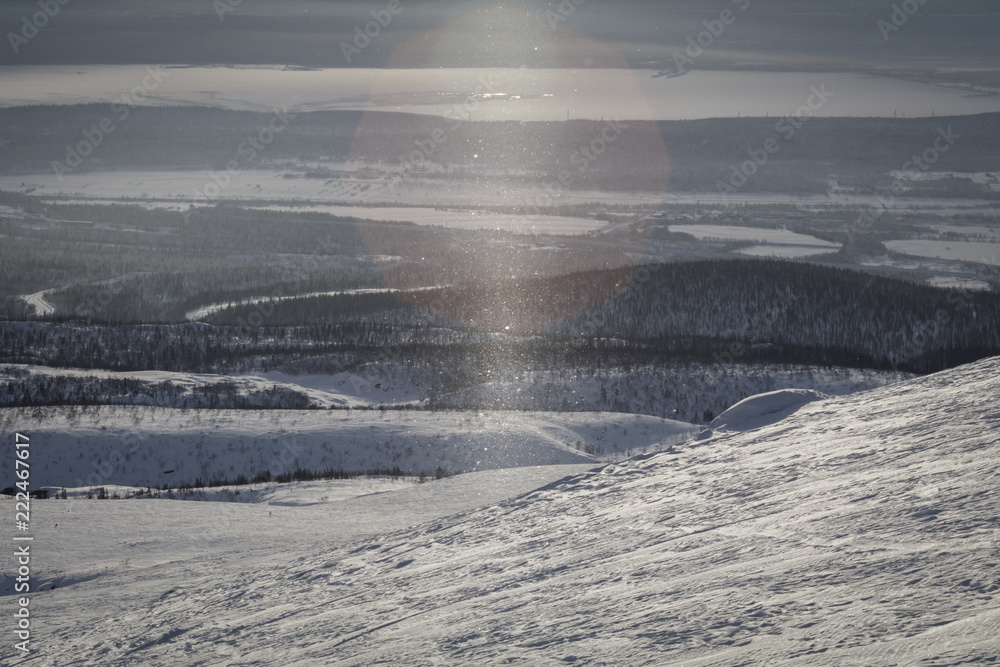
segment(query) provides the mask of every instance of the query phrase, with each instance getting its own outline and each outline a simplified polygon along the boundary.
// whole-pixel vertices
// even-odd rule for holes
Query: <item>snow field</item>
[[[831,100],[813,114],[824,116],[891,116],[901,108],[911,117],[986,113],[1000,109],[996,96],[968,95],[963,89],[853,73],[817,73],[695,70],[680,78],[654,78],[657,69],[574,69],[569,76],[563,68],[407,68],[399,69],[327,68],[284,70],[272,67],[163,67],[155,94],[145,99],[144,104],[200,105],[235,109],[301,111],[351,109],[397,111],[445,116],[470,103],[474,104],[473,120],[556,121],[566,119],[571,108],[572,118],[677,119],[752,116],[781,118],[804,103],[812,86],[829,87]],[[122,92],[135,85],[137,67],[128,65],[8,66],[0,74],[4,95],[1,105],[98,103],[120,101]]]
[[[983,241],[923,240],[899,240],[897,241],[888,241],[884,244],[889,250],[908,255],[954,261],[971,262],[994,266],[1000,265],[1000,243],[994,243]]]
[[[366,191],[347,190],[340,179],[297,178],[298,173],[282,166],[263,163],[261,168],[244,170],[235,175],[221,198],[251,207],[254,201],[284,201],[289,206],[344,205],[348,203],[357,206],[376,204],[402,205],[410,210],[404,221],[444,223],[433,211],[440,208],[467,210],[489,207],[507,207],[512,202],[533,202],[546,193],[544,185],[532,183],[509,184],[498,190],[495,183],[456,182],[410,175],[397,184],[393,182],[394,173],[387,167]],[[33,188],[35,196],[69,197],[101,203],[116,199],[120,203],[150,205],[150,200],[159,200],[158,207],[186,210],[189,206],[211,205],[211,201],[191,198],[192,190],[211,182],[212,170],[176,169],[153,170],[132,169],[65,174],[61,182],[52,172],[0,177],[0,190],[20,192]],[[579,189],[560,192],[560,203],[567,206],[587,205],[609,207],[637,205],[699,205],[725,207],[737,204],[758,205],[790,204],[800,207],[877,207],[883,205],[874,194],[853,194],[849,195],[745,192],[735,194],[710,192],[616,191]],[[936,215],[965,215],[972,206],[984,215],[996,215],[996,203],[986,199],[961,198],[901,197],[894,202],[892,211],[929,213]],[[525,219],[525,230],[530,231],[532,223],[537,223],[539,233],[577,233],[585,228],[581,219],[533,215]]]
[[[41,501],[39,534],[54,560],[78,568],[80,540],[121,558],[151,538],[160,564],[141,568],[122,564],[101,575],[34,594],[40,635],[36,664],[83,665],[541,664],[658,665],[970,664],[990,662],[1000,651],[1000,613],[996,609],[997,479],[1000,433],[1000,358],[862,393],[810,402],[783,419],[743,432],[715,433],[707,440],[568,477],[511,499],[420,523],[349,541],[331,508],[390,500],[398,492],[368,495],[339,503],[280,508],[282,521],[265,523],[263,504]],[[396,519],[412,511],[434,512],[433,503],[481,489],[470,474],[401,491],[426,492],[475,481],[408,506],[394,504]],[[225,513],[250,512],[240,530],[218,528]],[[151,512],[170,505],[193,513],[161,522]],[[78,537],[56,538],[49,517]],[[203,531],[219,537],[200,543],[197,558],[189,555]],[[110,519],[110,513],[126,511],[136,523]]]

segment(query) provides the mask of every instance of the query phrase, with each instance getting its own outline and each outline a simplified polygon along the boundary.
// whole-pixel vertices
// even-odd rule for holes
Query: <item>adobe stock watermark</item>
[[[323,267],[314,256],[306,256],[301,266],[287,269],[283,273],[280,277],[281,281],[277,287],[269,296],[254,303],[251,311],[236,317],[237,326],[245,328],[258,328],[266,325],[268,319],[275,314],[275,304],[282,299],[293,298],[302,294],[302,287],[311,275],[318,274]],[[329,234],[325,239],[320,242],[316,249],[320,253],[335,254],[339,246]]]
[[[7,36],[14,53],[18,54],[22,46],[26,45],[32,39],[54,18],[59,14],[61,7],[69,4],[70,0],[38,0],[37,4],[41,10],[29,16],[25,15],[21,20],[20,30],[16,33],[8,31]]]
[[[889,353],[888,360],[894,370],[899,370],[903,364],[908,364],[934,351],[934,345],[947,336],[949,326],[958,313],[974,306],[971,289],[958,287],[953,287],[948,290],[945,300],[947,307],[937,308],[934,316],[909,328],[904,326],[895,334],[901,341],[894,351]],[[990,262],[984,257],[983,262],[997,266],[996,262]]]
[[[716,188],[723,196],[724,201],[727,194],[735,193],[741,188],[762,168],[767,164],[771,157],[780,152],[783,142],[790,141],[805,124],[816,113],[835,95],[827,89],[824,84],[810,86],[811,93],[804,104],[797,108],[794,112],[783,117],[774,124],[774,131],[779,135],[766,138],[761,146],[747,149],[748,159],[739,164],[731,164],[729,178],[725,181],[716,181]]]
[[[919,10],[921,6],[926,4],[928,0],[905,0],[900,4],[892,4],[892,10],[893,10],[888,20],[884,19],[879,19],[876,24],[883,37],[884,42],[888,42],[892,34],[899,31]]]
[[[291,118],[284,111],[275,109],[270,123],[240,143],[236,150],[239,159],[233,158],[228,161],[224,170],[212,172],[210,178],[203,186],[194,188],[195,196],[198,200],[216,197],[231,184],[233,177],[241,172],[247,164],[257,158],[291,122]],[[74,310],[76,317],[93,318],[101,314],[123,290],[122,281],[113,279],[104,282],[101,290],[98,294],[90,296],[86,302],[78,304]],[[192,209],[190,205],[188,210],[180,212],[185,226],[191,223]],[[104,120],[96,128],[100,133]],[[114,129],[112,125],[105,135]],[[54,167],[61,165],[54,163]]]
[[[213,0],[213,6],[220,21],[220,22],[224,21],[225,15],[226,13],[233,12],[242,4],[243,0]]]
[[[957,313],[971,305],[970,290],[954,287],[949,289],[945,300],[948,308],[938,308],[933,317],[910,328],[904,327],[895,333],[900,342],[893,352],[889,353],[888,360],[894,370],[932,351],[934,343],[947,333],[946,327],[951,323]],[[856,234],[870,231],[885,212],[894,208],[896,201],[908,188],[900,175],[889,187],[876,190],[877,205],[862,211],[847,232],[848,243],[853,242]],[[919,175],[926,172],[962,138],[950,127],[938,127],[936,136],[929,146],[903,163],[899,172],[903,174]],[[984,257],[982,263],[997,265]]]
[[[653,272],[647,264],[637,264],[633,270],[628,280],[618,294],[619,298],[623,300],[630,298],[633,293],[637,292],[640,288],[651,280],[653,276]],[[587,324],[591,327],[591,331],[596,335],[600,335],[609,324],[609,317],[606,309],[602,308],[587,316]]]
[[[450,139],[451,135],[462,122],[470,121],[472,113],[479,107],[479,99],[484,95],[493,93],[498,84],[492,80],[492,74],[479,77],[477,86],[464,102],[456,104],[442,115],[450,121],[447,127],[439,127],[432,130],[426,138],[413,141],[415,148],[408,154],[399,155],[400,173],[396,175],[386,187],[390,190],[395,190],[405,178],[409,174],[425,163]]]
[[[78,303],[74,309],[74,313],[76,317],[88,319],[94,318],[104,311],[123,290],[122,281],[117,279],[103,281],[103,286],[100,292],[95,295],[91,295],[86,302]]]
[[[281,452],[272,459],[267,470],[275,477],[288,472],[294,472],[298,465],[298,455],[304,452],[305,448],[299,444],[296,437],[292,437],[291,439],[284,441]]]
[[[604,126],[589,140],[579,145],[567,159],[576,170],[562,169],[544,185],[543,190],[535,195],[533,201],[525,203],[523,216],[519,218],[520,223],[531,224],[538,217],[545,215],[544,209],[554,207],[565,191],[569,189],[580,176],[590,171],[601,157],[624,133],[630,125],[617,119],[605,121]]]
[[[586,3],[587,0],[562,0],[555,10],[548,10],[544,13],[544,17],[553,31],[560,23],[566,23],[573,15],[579,7]]]
[[[670,77],[679,76],[686,73],[689,67],[693,66],[696,60],[715,44],[729,26],[736,22],[739,14],[730,9],[723,9],[717,19],[703,20],[702,24],[706,29],[687,37],[687,45],[683,52],[675,51],[671,54],[674,70],[661,70],[658,75]],[[744,12],[751,6],[751,0],[731,0],[740,13]]]
[[[73,145],[66,145],[66,156],[62,163],[52,161],[51,166],[59,181],[62,182],[64,174],[70,173],[83,164],[84,160],[93,154],[96,148],[102,144],[106,137],[114,132],[117,127],[115,119],[121,124],[130,116],[132,107],[137,106],[169,76],[169,72],[162,70],[160,65],[146,67],[146,74],[143,78],[141,84],[137,85],[110,105],[111,116],[106,116],[89,128],[82,131],[83,139]]]
[[[940,126],[932,143],[918,155],[914,155],[902,165],[899,171],[903,174],[919,175],[926,172],[961,139],[961,135],[954,132],[951,126],[946,129]],[[898,176],[889,187],[876,190],[877,205],[862,211],[848,231],[848,240],[852,242],[856,233],[870,231],[881,216],[895,206],[896,199],[906,191],[907,187],[903,179]]]
[[[563,191],[570,188],[578,176],[587,173],[599,159],[618,138],[628,129],[629,125],[618,120],[609,120],[591,140],[580,145],[569,157],[570,164],[575,168],[575,172],[565,169],[561,170],[555,179],[544,185],[544,192],[537,195],[534,202],[536,211],[540,214],[542,208],[553,205],[558,197],[562,196]]]
[[[220,171],[212,171],[210,179],[201,188],[195,187],[193,192],[198,199],[210,199],[218,196],[232,183],[232,178],[240,173],[246,165],[257,158],[292,121],[284,109],[275,109],[271,111],[273,116],[267,125],[263,127],[254,135],[249,136],[238,145],[236,152],[238,157],[231,158],[226,164],[225,168]],[[185,217],[185,222],[190,222],[189,212]]]
[[[138,443],[142,436],[127,433],[121,435],[121,440],[128,443],[123,451],[117,443],[108,454],[106,459],[102,457],[90,461],[93,471],[84,479],[76,477],[76,487],[99,487],[105,485],[122,464],[130,460],[132,456],[138,454],[140,450]]]
[[[747,343],[739,342],[732,342],[721,352],[713,352],[713,358],[718,365],[733,363],[751,350],[752,346],[768,342],[768,328],[773,328],[778,321],[782,317],[792,309],[800,297],[793,293],[791,289],[786,287],[777,294],[777,303],[772,303],[760,316],[759,322],[748,324],[743,336]]]
[[[355,26],[353,39],[351,42],[341,41],[339,46],[347,64],[351,64],[353,56],[358,55],[371,44],[374,39],[378,38],[384,29],[388,28],[395,16],[402,12],[403,8],[400,0],[389,0],[383,9],[370,11],[373,20],[367,22],[363,26]]]

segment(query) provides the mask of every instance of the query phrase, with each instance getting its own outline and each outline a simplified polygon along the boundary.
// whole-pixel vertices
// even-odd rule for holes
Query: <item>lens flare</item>
[[[384,179],[368,182],[358,173],[347,197],[359,208],[375,202],[412,207],[422,223],[438,222],[427,214],[431,205],[443,210],[440,223],[451,230],[405,229],[360,225],[373,259],[379,264],[387,284],[404,298],[433,314],[480,331],[512,336],[530,335],[553,328],[598,305],[625,287],[641,253],[647,227],[632,206],[636,189],[661,194],[669,174],[669,160],[657,122],[631,119],[654,117],[637,78],[650,74],[629,72],[624,57],[608,45],[589,38],[544,13],[495,6],[471,12],[397,46],[373,83],[368,108],[359,118],[348,161],[380,164]],[[452,60],[459,53],[471,66],[457,69],[408,68],[408,64]],[[424,113],[389,113],[403,108]],[[421,261],[412,258],[417,247]]]

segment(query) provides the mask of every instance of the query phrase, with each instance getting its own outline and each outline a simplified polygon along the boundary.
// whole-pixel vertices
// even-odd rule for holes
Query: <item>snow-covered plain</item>
[[[753,256],[798,258],[838,251],[841,246],[837,243],[823,240],[813,236],[798,233],[785,229],[775,229],[718,225],[696,224],[698,225],[670,225],[670,231],[688,233],[700,240],[716,239],[757,242],[764,244],[741,249],[738,253]]]
[[[471,105],[473,120],[546,121],[607,118],[673,120],[740,116],[779,117],[794,113],[819,89],[829,92],[828,101],[809,115],[891,117],[900,113],[911,117],[974,114],[1000,110],[1000,95],[969,95],[969,90],[853,73],[820,72],[717,71],[696,69],[679,78],[655,78],[656,69],[442,68],[371,69],[361,68],[308,69],[273,67],[157,67],[160,82],[140,97],[128,98],[128,92],[145,80],[147,69],[136,65],[75,65],[71,66],[13,66],[0,69],[1,105],[111,103],[126,98],[148,105],[198,105],[234,109],[304,111],[350,109],[396,111],[444,116],[449,113],[467,116]]]
[[[951,234],[969,237],[973,240],[983,238],[1000,242],[1000,226],[995,224],[989,225],[936,224],[928,225],[942,234]]]
[[[260,169],[246,169],[233,175],[229,184],[218,198],[251,206],[253,201],[282,202],[297,206],[322,204],[331,205],[399,204],[428,208],[508,207],[517,203],[529,209],[547,192],[545,183],[506,183],[501,187],[490,180],[475,182],[428,178],[408,172],[400,182],[397,164],[386,167],[380,180],[364,180],[367,189],[358,188],[355,180],[306,178],[286,165],[268,165],[263,162]],[[62,174],[61,178],[52,172],[0,177],[0,190],[19,192],[30,190],[37,196],[106,202],[112,198],[120,203],[141,204],[157,198],[161,204],[179,206],[212,204],[202,193],[205,185],[212,182],[213,170],[158,170],[99,171]],[[873,194],[810,194],[751,192],[726,193],[708,192],[623,191],[574,189],[561,191],[556,202],[566,206],[596,204],[611,206],[648,205],[693,205],[718,206],[720,211],[735,205],[793,205],[806,209],[850,206],[881,208],[886,204]],[[973,208],[984,216],[996,217],[1000,210],[994,200],[967,198],[897,197],[892,206],[893,212],[918,212],[939,215],[965,215]],[[525,228],[537,220],[540,226],[551,216],[525,215]]]
[[[635,367],[629,371],[617,370],[595,377],[582,368],[569,375],[554,371],[500,374],[488,381],[436,398],[445,407],[506,406],[513,409],[614,411],[677,417],[702,423],[706,409],[714,416],[742,399],[761,393],[785,389],[806,388],[832,395],[841,395],[867,390],[914,377],[902,372],[786,365],[755,365],[736,362],[732,363],[690,364],[667,368]]]
[[[721,225],[710,225],[704,224],[688,225],[669,225],[669,231],[687,233],[699,239],[718,239],[748,241],[761,243],[800,246],[813,246],[830,250],[839,249],[839,244],[785,229],[777,229]]]
[[[905,372],[777,364],[746,364],[733,359],[733,363],[686,364],[664,367],[644,366],[593,373],[587,368],[576,368],[572,372],[508,367],[456,390],[440,392],[435,374],[415,373],[399,366],[370,364],[362,368],[330,374],[291,374],[275,371],[258,374],[232,375],[161,371],[117,371],[63,368],[17,364],[0,364],[0,405],[143,405],[176,408],[238,408],[274,406],[275,402],[238,402],[271,393],[294,394],[312,408],[428,407],[432,402],[434,409],[564,412],[604,412],[649,415],[702,423],[735,403],[755,394],[783,389],[808,388],[835,396],[871,389],[914,377]],[[116,389],[99,386],[104,380],[129,383]],[[285,409],[298,405],[285,402]]]
[[[737,254],[758,257],[772,257],[790,259],[806,258],[837,251],[835,249],[823,248],[815,246],[785,245],[759,245],[737,250]]]
[[[890,270],[903,273],[919,273],[926,277],[927,283],[933,286],[948,289],[991,290],[990,283],[984,280],[980,270],[973,264],[960,263],[952,261],[918,257],[911,255],[887,254],[879,257],[860,259],[859,265],[869,267],[883,267]]]
[[[995,266],[1000,266],[1000,243],[958,241],[948,240],[899,240],[885,242],[885,246],[892,251],[915,256],[978,263]]]
[[[82,665],[545,664],[646,665],[929,665],[990,664],[1000,652],[1000,620],[996,552],[999,530],[996,497],[1000,435],[1000,358],[854,395],[813,401],[783,419],[746,431],[719,433],[691,445],[574,475],[509,500],[495,501],[554,470],[491,471],[306,507],[163,501],[35,501],[37,590],[32,594],[33,655],[22,661],[5,648],[8,664]]]
[[[532,216],[505,214],[484,210],[445,210],[427,207],[394,207],[390,206],[368,207],[327,205],[311,206],[286,206],[271,205],[253,208],[268,210],[299,212],[322,212],[337,216],[371,220],[411,222],[420,225],[435,225],[453,229],[490,230],[499,230],[522,233],[540,233],[563,235],[581,234],[603,228],[605,223],[592,219],[568,216],[536,215]]]

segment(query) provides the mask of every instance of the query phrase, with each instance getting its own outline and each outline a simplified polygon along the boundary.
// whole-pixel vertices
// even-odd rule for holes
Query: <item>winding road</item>
[[[55,306],[45,299],[45,295],[54,290],[45,290],[22,297],[26,302],[35,308],[35,314],[42,317],[52,315],[55,311]]]

